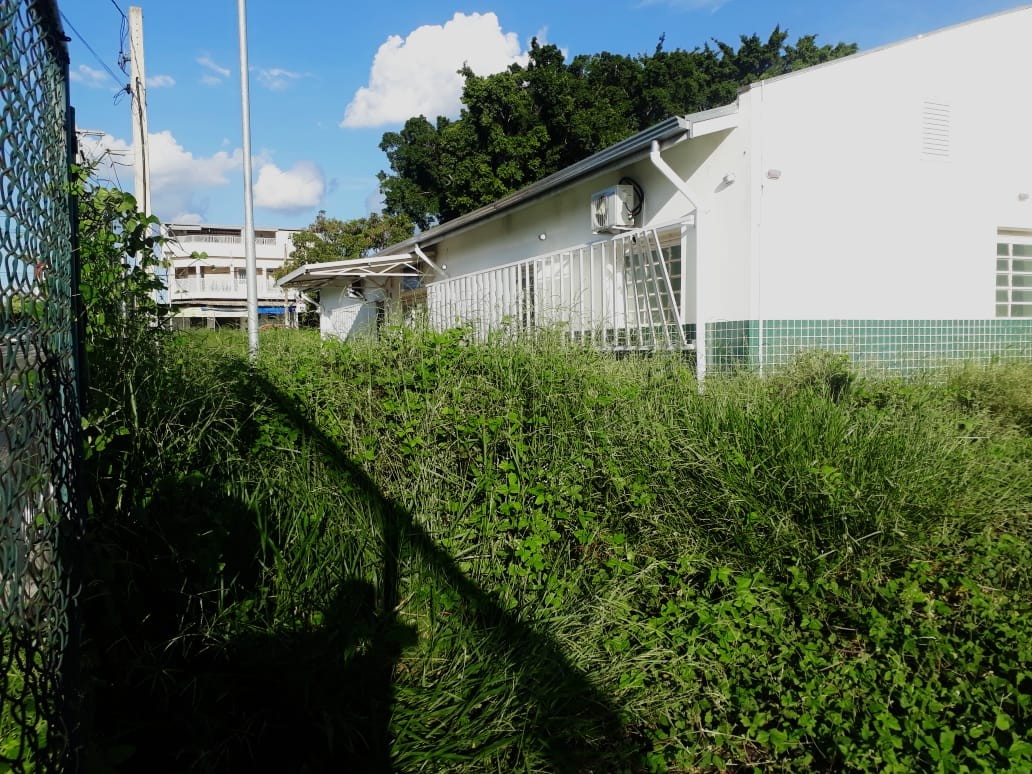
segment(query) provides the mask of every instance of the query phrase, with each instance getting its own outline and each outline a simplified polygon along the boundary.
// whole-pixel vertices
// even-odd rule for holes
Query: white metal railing
[[[694,344],[694,320],[685,320],[682,311],[682,240],[663,246],[658,231],[650,229],[621,234],[611,239],[521,261],[500,267],[432,283],[427,287],[427,304],[431,323],[439,329],[457,325],[471,325],[482,337],[492,330],[527,330],[543,326],[559,327],[572,338],[615,349],[691,348]]]
[[[191,296],[204,297],[235,298],[247,299],[247,284],[246,279],[214,278],[188,278],[172,280],[172,292],[174,297],[187,297]],[[268,297],[283,298],[284,293],[283,289],[276,287],[274,279],[263,280],[259,277],[258,286],[259,294]]]
[[[212,244],[242,244],[243,240],[241,236],[208,234],[198,233],[188,233],[175,236],[175,239],[181,242],[200,242]],[[256,245],[260,245],[267,246],[276,244],[276,239],[268,237],[256,237],[255,240]]]

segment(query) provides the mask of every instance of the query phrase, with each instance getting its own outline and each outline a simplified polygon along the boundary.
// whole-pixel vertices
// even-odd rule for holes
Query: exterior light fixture
[[[777,180],[781,178],[782,172],[780,169],[769,169],[767,172],[767,178],[771,180]]]
[[[1022,192],[1018,194],[1018,200],[1024,202],[1029,201],[1030,198],[1032,198],[1028,192]]]
[[[547,235],[544,231],[538,235],[538,239],[541,241],[545,241],[547,239]]]

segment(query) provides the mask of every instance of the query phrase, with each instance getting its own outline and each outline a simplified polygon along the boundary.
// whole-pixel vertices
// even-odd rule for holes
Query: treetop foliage
[[[384,133],[380,144],[392,171],[378,173],[387,214],[408,216],[421,230],[469,212],[555,172],[672,115],[691,113],[732,102],[741,86],[857,52],[856,44],[817,45],[816,35],[804,35],[790,46],[787,31],[777,26],[765,41],[755,34],[741,37],[737,48],[717,40],[699,49],[666,51],[663,36],[652,54],[629,56],[606,52],[578,55],[568,62],[559,47],[532,40],[527,66],[513,64],[504,72],[480,77],[467,66],[460,71],[465,80],[460,118],[454,120],[441,116],[433,123],[424,116],[411,117],[400,131]]]
[[[325,210],[320,210],[313,224],[293,236],[294,253],[274,275],[281,277],[306,264],[337,261],[371,255],[411,236],[413,232],[413,225],[407,214],[387,214],[373,213],[366,217],[346,221],[327,217]]]

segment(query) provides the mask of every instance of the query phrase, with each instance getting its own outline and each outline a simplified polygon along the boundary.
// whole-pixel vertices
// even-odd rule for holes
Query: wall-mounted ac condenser
[[[634,188],[630,185],[616,185],[592,195],[591,202],[591,228],[594,233],[612,233],[623,230],[635,228],[634,213],[637,207]]]

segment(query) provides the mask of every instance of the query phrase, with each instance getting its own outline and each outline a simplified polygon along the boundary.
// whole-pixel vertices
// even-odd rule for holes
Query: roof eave
[[[382,254],[414,249],[416,245],[426,248],[435,244],[444,238],[475,227],[535,200],[559,188],[601,173],[618,164],[626,164],[647,156],[653,141],[668,142],[676,138],[691,139],[696,125],[732,116],[738,112],[738,101],[726,105],[685,116],[673,116],[562,170],[476,210],[457,217],[389,247]]]

